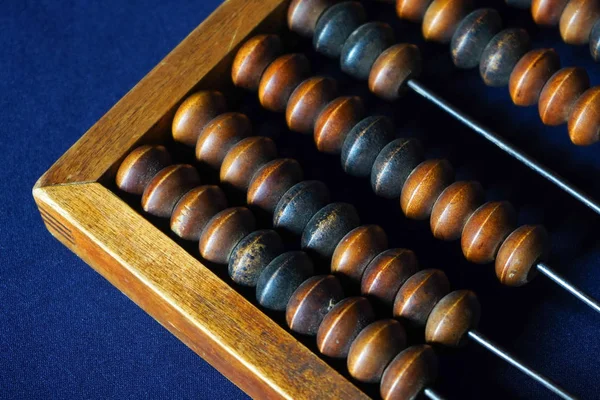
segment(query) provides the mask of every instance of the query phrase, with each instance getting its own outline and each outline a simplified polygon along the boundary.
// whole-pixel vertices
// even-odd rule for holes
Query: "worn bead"
[[[516,64],[521,58],[530,49],[530,41],[529,36],[525,30],[518,28],[506,29],[495,35],[487,45],[482,54],[480,64],[480,73],[485,83],[489,86],[503,86],[508,84],[510,76]]]
[[[325,106],[337,96],[337,85],[336,81],[330,78],[322,77],[310,77],[299,85],[290,97],[286,110],[286,121],[290,130],[306,134],[312,133],[316,119]]]
[[[426,40],[446,43],[450,41],[458,25],[472,7],[472,0],[434,0],[427,9],[423,19],[422,30],[423,35]]]
[[[532,3],[532,0],[505,0],[505,1],[509,6],[514,7],[526,9],[530,7]]]
[[[559,23],[560,32],[563,39],[566,43],[576,45],[582,45],[588,43],[593,26],[600,17],[600,2],[597,0],[570,0],[565,7],[561,15]]]
[[[409,176],[406,181],[401,192],[400,203],[402,209],[407,218],[421,220],[428,218],[436,201],[445,188],[454,180],[454,171],[450,163],[444,159],[431,159],[423,162],[417,166]]]
[[[508,286],[520,286],[524,285],[533,279],[537,274],[537,268],[535,268],[535,264],[546,256],[548,250],[549,244],[548,234],[543,226],[539,225],[525,225],[518,228],[509,235],[500,248],[495,263],[496,274],[500,282]]]
[[[228,112],[220,115],[211,120],[202,131],[197,141],[195,151],[196,159],[201,162],[208,165],[212,168],[216,169],[220,168],[225,156],[232,147],[241,140],[251,135],[252,131],[251,123],[249,119],[246,115],[235,112]]]
[[[178,202],[175,207],[171,216],[170,225],[172,231],[180,237],[184,239],[198,241],[205,226],[213,216],[227,207],[227,201],[224,193],[218,186],[212,185],[203,185],[195,188],[186,193]]]
[[[353,342],[350,348],[347,362],[348,370],[351,376],[360,381],[364,382],[375,383],[379,382],[386,367],[397,354],[406,347],[406,333],[404,328],[398,321],[391,319],[384,319],[372,323],[362,330]]]
[[[347,233],[358,226],[360,222],[356,209],[352,205],[345,203],[332,203],[327,205],[317,212],[310,220],[302,233],[301,242],[302,249],[309,250],[319,256],[325,258],[331,257],[337,245]]]
[[[148,213],[159,217],[168,218],[170,217],[176,204],[181,198],[186,193],[194,187],[200,184],[200,179],[198,173],[195,168],[190,165],[179,164],[166,167],[157,174],[154,177],[146,187],[142,196],[142,208]]]
[[[327,356],[337,358],[343,358],[347,357],[351,344],[361,331],[375,319],[374,313],[371,305],[367,299],[363,297],[348,297],[336,304],[324,318],[317,332],[317,345],[320,352]]]
[[[281,112],[285,111],[290,96],[300,83],[306,78],[310,71],[309,62],[305,55],[301,54],[290,54],[279,57],[268,66],[262,76],[259,86],[259,99],[262,106],[270,111]]]
[[[255,219],[253,214],[245,207],[232,207],[224,210],[215,215],[207,224],[202,232],[199,243],[199,248],[201,256],[209,261],[221,264],[228,264],[230,255],[237,244],[255,229]]]
[[[141,195],[156,174],[164,168],[171,164],[171,156],[163,146],[154,146],[144,145],[135,149],[124,159],[119,168],[116,175],[116,183],[119,189],[132,194]]]
[[[274,211],[277,204],[287,190],[302,180],[303,174],[300,164],[296,160],[287,158],[285,159],[277,159],[270,162],[261,167],[253,176],[250,182],[247,195],[247,203],[260,208],[270,213]]]
[[[220,92],[214,91],[201,91],[193,94],[186,98],[176,111],[172,125],[172,134],[175,141],[182,143],[188,146],[195,146],[198,138],[202,130],[206,124],[218,115],[226,111],[226,102],[224,97]]]
[[[297,235],[301,235],[311,218],[329,202],[330,197],[329,192],[324,182],[311,180],[313,181],[303,181],[295,185],[285,193],[276,206],[273,216],[273,225],[277,228],[282,229]]]
[[[347,39],[342,49],[340,62],[342,71],[357,79],[367,80],[372,66],[383,51],[394,44],[394,36],[393,29],[387,24],[380,22],[369,22],[356,29]]]
[[[229,275],[233,281],[240,285],[254,287],[257,283],[261,273],[273,259],[283,253],[284,249],[282,240],[278,234],[272,230],[259,230],[251,233],[240,240],[233,250],[229,258],[228,271]]]
[[[371,185],[374,192],[379,196],[391,199],[400,197],[405,183],[408,177],[412,172],[423,160],[423,150],[418,140],[411,138],[399,138],[387,144],[381,151],[375,160],[371,172]]]
[[[544,124],[553,126],[565,123],[568,119],[574,104],[577,100],[589,87],[590,83],[588,75],[585,69],[577,67],[572,67],[568,68],[564,68],[555,73],[545,85],[540,95],[538,108],[541,119]]]
[[[387,250],[380,254],[371,261],[365,270],[361,282],[361,293],[365,296],[373,297],[382,302],[388,305],[392,305],[400,287],[413,275],[418,271],[418,261],[415,255],[411,250],[397,248]]]
[[[365,22],[366,16],[363,6],[359,2],[353,1],[346,1],[335,5],[325,11],[319,19],[316,26],[313,38],[313,45],[316,51],[329,57],[336,58],[340,56],[343,45],[352,32]]]
[[[345,139],[350,130],[362,119],[365,113],[365,109],[361,98],[356,96],[350,96],[346,97],[340,97],[328,103],[316,119],[314,131],[314,139],[317,149],[322,152],[335,154],[340,153]]]
[[[420,22],[423,18],[432,0],[396,0],[396,12],[399,18],[416,22]]]
[[[598,19],[593,28],[590,34],[590,52],[592,56],[595,61],[600,61],[600,19]]]
[[[536,24],[552,26],[558,24],[563,11],[566,5],[571,0],[531,0],[531,10],[532,16]]]
[[[336,274],[341,274],[359,282],[365,269],[374,257],[387,248],[388,241],[385,231],[377,225],[365,225],[354,229],[344,236],[335,249],[332,258],[331,267],[331,271]]]
[[[261,34],[253,37],[244,43],[238,51],[232,65],[232,80],[235,85],[250,90],[257,90],[262,76],[267,66],[273,62],[282,52],[282,44],[279,36],[271,34]]]
[[[484,8],[473,11],[461,21],[455,31],[451,41],[451,54],[454,64],[459,68],[467,69],[477,67],[480,63],[484,49],[491,40],[502,28],[502,20],[499,14],[496,10],[488,8]]]
[[[483,203],[485,195],[483,188],[477,181],[460,181],[454,183],[446,188],[439,197],[432,210],[430,222],[431,230],[434,236],[439,239],[449,241],[459,239],[461,236],[463,228],[467,220],[479,206]]]
[[[408,279],[402,286],[396,295],[393,307],[393,312],[394,316],[403,318],[415,325],[420,326],[424,326],[431,311],[438,301],[450,291],[450,285],[447,277],[441,270],[433,269],[427,269],[418,272]]]
[[[509,91],[514,104],[521,106],[530,106],[536,104],[539,98],[541,92],[546,83],[560,67],[560,58],[554,49],[536,49],[525,54],[517,64],[511,74],[509,82]]]
[[[264,137],[250,137],[240,141],[232,147],[225,157],[221,166],[220,173],[220,179],[222,183],[228,184],[240,190],[246,190],[254,174],[263,166],[277,156],[276,146],[270,138]]]
[[[451,347],[458,347],[464,345],[467,339],[467,333],[471,330],[476,328],[480,317],[480,305],[476,295],[472,291],[466,290],[459,290],[450,293],[440,300],[433,309],[427,321],[425,332],[425,338],[428,343],[433,343]]]
[[[575,103],[572,109],[568,122],[568,128],[571,141],[576,145],[585,146],[593,144],[600,140],[600,87],[596,86],[583,93]]]
[[[336,0],[292,0],[292,1],[288,8],[287,21],[289,29],[305,37],[311,37],[313,34],[318,20],[325,10],[335,4]]]
[[[463,253],[468,260],[475,263],[482,264],[488,263],[494,261],[499,248],[503,241],[514,227],[516,220],[516,213],[513,207],[510,203],[505,201],[501,202],[488,202],[477,209],[468,220],[464,227],[461,238],[461,245]]]
[[[370,116],[357,123],[348,134],[345,140],[342,148],[341,159],[342,166],[347,173],[351,175],[360,177],[369,176],[375,160],[380,152],[394,137],[394,128],[393,124],[389,118],[382,116]]]
[[[368,82],[370,91],[376,95],[389,101],[397,100],[406,90],[406,85],[409,80],[416,78],[420,75],[422,68],[422,61],[420,52],[418,47],[412,44],[401,43],[393,46],[384,51],[376,60],[371,69]]]
[[[412,400],[416,399],[424,389],[433,383],[437,377],[437,373],[438,365],[434,350],[428,345],[419,345],[410,347],[400,353],[393,359],[384,372],[380,386],[380,393],[383,400],[397,400],[401,399]]]

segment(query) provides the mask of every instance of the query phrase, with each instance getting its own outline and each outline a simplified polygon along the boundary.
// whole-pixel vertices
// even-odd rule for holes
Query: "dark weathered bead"
[[[220,178],[221,182],[231,185],[237,189],[246,191],[252,178],[257,171],[271,160],[276,157],[277,153],[276,146],[270,138],[264,137],[250,137],[240,141],[234,145],[226,155],[221,166],[220,173]]]
[[[332,257],[331,266],[331,271],[336,274],[341,274],[359,282],[365,269],[372,259],[386,248],[388,243],[385,231],[377,225],[365,225],[354,229],[344,236],[335,249]]]
[[[598,19],[593,28],[590,34],[590,52],[595,61],[600,61],[600,19]]]
[[[309,277],[313,274],[314,267],[312,262],[306,253],[299,251],[291,251],[280,255],[270,262],[260,275],[257,283],[256,292],[256,296],[258,301],[263,307],[274,310],[281,311],[285,310],[289,300],[296,289]]]
[[[538,107],[540,116],[544,124],[553,126],[565,123],[568,119],[574,104],[589,87],[590,83],[589,77],[585,69],[578,67],[564,68],[555,73],[546,84],[540,94]]]
[[[371,296],[389,305],[392,305],[400,287],[413,275],[418,271],[418,262],[414,253],[410,250],[397,248],[399,249],[389,249],[380,254],[371,261],[364,272],[361,282],[361,293],[366,296]]]
[[[432,0],[396,0],[396,11],[399,18],[409,20],[415,22],[420,22],[423,18]]]
[[[360,97],[354,96],[340,97],[330,102],[323,110],[317,118],[314,130],[314,140],[318,150],[322,152],[331,153],[335,154],[340,153],[345,139],[352,128],[363,118],[365,111],[363,103]]]
[[[454,183],[446,188],[438,198],[432,210],[430,222],[431,229],[433,234],[436,238],[449,241],[459,239],[461,236],[464,226],[468,219],[479,206],[483,203],[485,195],[483,188],[478,182],[472,181],[467,182],[462,181]]]
[[[195,188],[186,193],[178,202],[175,207],[171,216],[170,224],[171,230],[183,239],[198,241],[205,226],[213,216],[227,207],[227,201],[224,193],[218,186],[210,185],[203,185]]]
[[[199,248],[201,256],[209,261],[221,264],[228,264],[230,255],[237,244],[255,229],[255,219],[252,213],[246,207],[235,207],[226,209],[215,215],[206,225],[201,235],[199,243]]]
[[[324,183],[312,180],[314,181],[303,181],[295,185],[285,193],[276,206],[273,216],[273,225],[277,228],[283,229],[297,235],[301,235],[311,218],[328,203],[330,198],[329,191]]]
[[[499,14],[496,10],[488,8],[474,10],[462,20],[455,31],[451,41],[451,53],[454,64],[460,68],[473,68],[479,66],[484,49],[491,40],[502,28],[502,20]]]
[[[240,285],[253,287],[256,286],[258,279],[261,273],[274,258],[281,254],[284,250],[283,243],[279,235],[274,230],[258,230],[244,237],[236,246],[230,255],[228,269],[229,275],[233,281]]]
[[[529,36],[525,30],[518,28],[512,28],[503,30],[492,38],[485,48],[482,54],[480,64],[480,73],[485,83],[489,86],[503,86],[508,84],[510,76],[516,64],[521,58],[530,49],[530,41]]]
[[[270,111],[281,112],[285,111],[289,99],[291,95],[301,82],[306,78],[310,71],[309,61],[304,54],[290,54],[279,57],[268,66],[262,76],[259,86],[259,99],[262,106]]]
[[[415,325],[424,326],[431,311],[440,299],[450,291],[450,284],[445,274],[441,270],[431,269],[427,269],[418,272],[408,279],[402,286],[398,292],[395,299],[393,309],[394,316],[403,318]]]
[[[363,25],[356,29],[347,39],[342,49],[341,58],[341,70],[357,79],[367,80],[372,67],[376,60],[384,50],[394,44],[394,36],[393,29],[387,24],[380,22],[371,22]]]
[[[560,17],[566,5],[571,0],[532,0],[531,5],[531,11],[534,21],[539,25],[557,25],[560,19]]]
[[[472,7],[472,0],[434,0],[428,8],[423,18],[422,29],[423,36],[427,40],[445,43],[450,41],[459,23]]]
[[[171,156],[163,146],[154,146],[144,145],[135,149],[124,159],[119,168],[116,175],[116,183],[119,188],[124,191],[132,194],[141,195],[156,174],[164,168],[171,164]]]
[[[404,328],[398,321],[391,319],[385,319],[374,322],[363,329],[353,342],[350,348],[347,362],[348,370],[353,377],[361,382],[378,383],[386,367],[397,354],[406,347],[406,333]]]
[[[536,49],[525,54],[517,64],[511,74],[509,82],[509,91],[514,104],[521,106],[530,106],[536,104],[543,88],[547,82],[560,67],[560,58],[554,49]]]
[[[302,170],[297,160],[285,158],[287,159],[276,159],[266,164],[255,173],[249,185],[247,196],[247,204],[256,206],[270,213],[274,211],[277,204],[286,191],[302,180],[303,176]]]
[[[323,319],[335,305],[344,298],[343,290],[338,278],[332,275],[313,276],[300,285],[292,295],[287,305],[286,312],[286,320],[290,329],[295,332],[307,335],[316,335],[319,327]]]
[[[539,225],[525,225],[518,228],[509,235],[500,248],[495,263],[495,268],[496,274],[501,283],[510,286],[521,286],[532,280],[537,274],[537,269],[534,265],[539,261],[543,261],[549,248],[548,235],[543,226]]]
[[[596,86],[584,92],[574,104],[568,122],[568,128],[571,141],[576,145],[585,146],[592,145],[600,140],[600,87]]]
[[[413,400],[417,398],[425,388],[432,384],[437,377],[437,359],[433,350],[429,345],[419,345],[410,347],[403,351],[394,358],[385,370],[381,380],[380,393],[383,400],[396,400],[400,399]]]
[[[232,81],[236,86],[251,90],[257,90],[263,73],[269,64],[271,64],[282,52],[282,46],[281,39],[276,35],[271,34],[267,35],[257,35],[246,41],[238,51],[232,65]]]
[[[332,58],[339,58],[344,44],[347,39],[354,30],[364,23],[366,16],[364,9],[360,3],[355,1],[347,1],[335,5],[325,11],[317,22],[313,39],[313,45],[316,51]]]
[[[332,203],[327,205],[317,212],[310,220],[306,226],[302,234],[301,243],[303,249],[312,251],[320,257],[327,258],[331,257],[337,245],[347,233],[358,226],[360,222],[356,209],[352,205],[345,203]]]
[[[172,129],[172,134],[175,141],[180,142],[188,146],[195,146],[198,138],[202,130],[206,124],[218,115],[226,111],[226,102],[224,97],[220,92],[214,91],[201,91],[188,96],[177,110],[173,120]]]
[[[375,319],[374,313],[370,303],[365,297],[349,297],[336,304],[324,318],[317,332],[317,345],[320,352],[327,356],[337,358],[343,358],[347,357],[351,344],[361,331]]]
[[[196,143],[195,153],[197,160],[208,165],[212,168],[216,169],[220,168],[225,156],[232,147],[241,140],[251,135],[252,131],[251,123],[249,119],[246,115],[235,112],[230,112],[219,115],[209,122],[202,131]]]
[[[408,177],[412,172],[423,160],[423,150],[418,140],[410,138],[400,138],[391,142],[384,147],[377,157],[373,165],[371,172],[371,185],[374,192],[379,196],[392,199],[400,197],[404,185]]]
[[[322,77],[311,77],[300,84],[295,90],[289,99],[286,111],[286,121],[290,130],[306,134],[312,133],[314,128],[315,122],[320,113],[327,104],[337,96],[337,85],[336,81],[330,78]]]
[[[508,5],[512,7],[515,7],[525,9],[529,8],[531,6],[532,0],[505,0]]]
[[[382,116],[370,116],[359,122],[348,134],[343,144],[341,158],[342,166],[347,173],[352,175],[361,177],[368,176],[379,153],[395,136],[393,124],[389,118]]]
[[[326,10],[334,4],[335,4],[336,0],[293,0],[288,8],[287,21],[289,29],[299,34],[307,37],[311,37],[315,31],[315,27],[320,17],[323,13]]]
[[[600,2],[597,0],[570,0],[565,7],[561,15],[559,23],[560,32],[563,39],[566,43],[576,45],[582,45],[588,43],[590,37],[590,33],[595,23],[600,17]]]
[[[147,212],[158,217],[169,218],[171,215],[176,204],[181,198],[186,193],[194,187],[200,185],[200,179],[197,170],[190,165],[179,164],[166,167],[157,174],[154,177],[146,187],[142,196],[142,208]]]
[[[421,55],[418,47],[412,44],[401,43],[393,46],[384,51],[376,60],[370,72],[368,84],[371,92],[380,97],[390,101],[398,99],[406,90],[406,85],[408,81],[419,76],[422,69],[422,64]]]
[[[476,295],[472,291],[466,290],[458,290],[447,295],[438,302],[432,311],[427,321],[425,332],[425,338],[428,343],[433,343],[451,347],[458,347],[466,343],[467,333],[472,329],[476,328],[480,317],[480,305]]]

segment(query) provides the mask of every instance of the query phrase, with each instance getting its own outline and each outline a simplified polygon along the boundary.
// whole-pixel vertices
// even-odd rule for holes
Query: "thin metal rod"
[[[567,181],[555,172],[544,166],[508,142],[498,134],[485,127],[431,91],[416,80],[408,80],[408,86],[421,96],[437,105],[458,120],[472,129],[504,151],[550,181],[600,215],[600,204]]]
[[[538,263],[536,266],[538,270],[557,284],[563,288],[583,302],[597,312],[600,313],[600,303],[596,300],[583,292],[571,284],[551,269],[550,267],[543,263]]]
[[[572,400],[577,398],[567,392],[562,388],[547,378],[523,364],[523,362],[517,359],[502,349],[495,343],[491,341],[477,331],[472,330],[468,332],[468,336],[475,341],[496,355],[503,359],[534,379],[559,396],[564,399]]]
[[[432,389],[430,388],[425,388],[423,394],[424,392],[425,396],[432,400],[445,400],[444,398]]]

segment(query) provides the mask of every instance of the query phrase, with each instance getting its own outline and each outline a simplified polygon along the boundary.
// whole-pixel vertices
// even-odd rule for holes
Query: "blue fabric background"
[[[245,395],[54,239],[45,229],[32,200],[31,189],[38,177],[74,142],[194,28],[218,6],[219,1],[97,0],[51,0],[25,1],[0,1],[0,152],[2,156],[0,206],[0,398],[239,398]],[[315,153],[303,138],[287,152],[302,160],[308,176],[320,177],[327,168],[334,173],[327,180],[339,194],[338,199],[356,202],[364,222],[383,224],[393,245],[415,248],[424,265],[446,269],[454,287],[477,290],[484,310],[480,330],[584,398],[599,398],[600,344],[598,340],[599,317],[541,277],[523,290],[500,287],[490,267],[474,266],[464,262],[456,245],[433,242],[424,224],[404,220],[394,204],[374,198],[366,182],[345,177],[339,170],[339,162]],[[600,250],[598,217],[412,94],[384,111],[393,112],[404,132],[421,136],[434,151],[449,157],[458,167],[459,177],[478,177],[486,186],[491,198],[510,198],[521,209],[520,222],[544,222],[553,233],[552,266],[595,297],[600,299]],[[569,141],[564,127],[542,127],[535,108],[522,109],[512,106],[506,88],[485,88],[476,71],[458,71],[450,64],[447,47],[422,43],[417,26],[396,23],[398,37],[422,45],[426,62],[422,81],[497,130],[529,153],[600,199],[600,159],[597,146],[576,149]],[[440,352],[442,375],[436,387],[453,398],[551,398],[548,392],[473,344],[462,350]],[[536,47],[556,47],[565,65],[586,66],[594,85],[600,84],[599,67],[592,62],[587,49],[563,45],[556,30],[541,30],[533,26],[526,12],[507,9],[500,0],[481,1],[499,8],[508,26],[527,26]],[[369,11],[384,19],[393,20],[391,8],[379,15],[380,8]]]

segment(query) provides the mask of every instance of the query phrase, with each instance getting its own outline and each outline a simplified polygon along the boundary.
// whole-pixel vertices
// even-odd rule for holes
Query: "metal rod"
[[[562,388],[547,378],[523,364],[523,362],[512,356],[502,349],[495,343],[491,341],[477,331],[472,330],[468,332],[468,336],[475,341],[493,353],[514,366],[540,383],[554,393],[564,399],[572,400],[577,398],[567,392]]]
[[[583,302],[597,312],[600,313],[600,303],[596,300],[583,292],[568,282],[549,267],[545,264],[540,262],[536,266],[538,270],[557,284],[563,288]]]
[[[421,96],[437,105],[458,120],[472,129],[504,151],[550,181],[600,215],[600,205],[593,199],[575,187],[555,172],[544,166],[508,142],[498,134],[485,127],[431,91],[416,80],[408,80],[408,86]]]
[[[444,398],[432,389],[430,388],[425,388],[424,391],[425,396],[432,400],[445,400]]]

